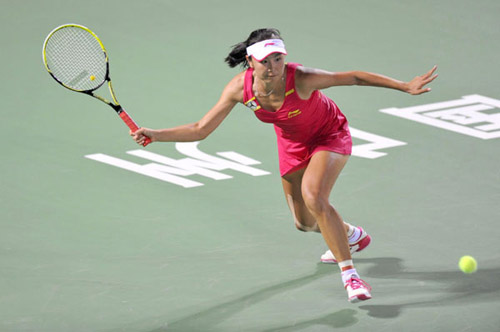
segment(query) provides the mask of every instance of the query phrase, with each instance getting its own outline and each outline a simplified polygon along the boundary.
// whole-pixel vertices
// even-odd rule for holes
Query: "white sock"
[[[341,275],[344,286],[346,285],[347,281],[354,277],[359,279],[359,276],[355,268],[353,268],[342,272]]]
[[[352,226],[353,230],[350,235],[348,232],[348,240],[349,244],[353,244],[357,242],[361,236],[361,230],[357,227],[353,227],[354,226],[350,225],[350,231]]]
[[[344,221],[344,222],[349,228],[347,232],[347,236],[350,237],[352,235],[356,228],[352,225]]]
[[[346,261],[339,262],[338,265],[341,271],[341,275],[344,286],[345,286],[347,281],[353,277],[359,278],[359,276],[357,273],[355,268],[354,268],[352,260],[344,260]],[[347,267],[351,267],[349,269],[345,270],[343,269]]]
[[[343,260],[345,261],[338,262],[338,267],[339,267],[341,271],[345,268],[348,267],[353,267],[353,261],[351,260]]]

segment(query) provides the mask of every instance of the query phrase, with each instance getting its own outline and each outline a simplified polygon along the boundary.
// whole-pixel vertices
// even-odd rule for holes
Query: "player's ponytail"
[[[245,68],[249,66],[246,60],[246,54],[247,56],[246,48],[253,44],[264,40],[271,39],[282,39],[280,33],[278,29],[270,28],[265,28],[253,31],[246,40],[235,45],[233,47],[229,55],[225,58],[225,62],[232,68],[236,67],[237,65],[241,65]]]

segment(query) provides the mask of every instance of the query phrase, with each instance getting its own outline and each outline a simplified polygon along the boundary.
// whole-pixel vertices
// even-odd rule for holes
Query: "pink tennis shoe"
[[[370,293],[372,289],[370,285],[361,279],[353,277],[347,281],[345,285],[345,288],[348,294],[348,299],[350,303],[355,303],[371,299],[371,295]]]
[[[351,255],[352,254],[364,250],[371,242],[371,238],[361,227],[357,227],[361,232],[361,234],[359,238],[356,243],[350,244],[349,243]],[[321,262],[324,263],[337,264],[338,262],[335,257],[331,251],[332,250],[327,250],[321,257]]]

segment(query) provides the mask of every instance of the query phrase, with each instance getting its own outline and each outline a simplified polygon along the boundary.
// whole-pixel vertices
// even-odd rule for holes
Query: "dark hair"
[[[229,54],[225,59],[225,62],[232,68],[236,67],[237,65],[241,65],[245,68],[249,66],[246,60],[246,54],[247,56],[246,48],[253,44],[264,40],[271,39],[282,39],[280,35],[280,30],[273,28],[264,28],[262,29],[258,29],[252,32],[246,40],[237,44],[232,46],[232,50]]]

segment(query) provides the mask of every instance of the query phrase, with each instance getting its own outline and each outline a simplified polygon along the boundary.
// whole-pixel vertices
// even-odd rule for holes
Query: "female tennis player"
[[[240,103],[250,108],[261,121],[274,124],[278,142],[279,164],[285,196],[297,228],[302,231],[312,231],[321,233],[329,249],[320,259],[324,262],[338,263],[350,303],[371,299],[371,287],[361,279],[353,265],[351,254],[364,249],[372,239],[362,228],[345,223],[336,208],[329,203],[330,194],[351,153],[352,143],[347,120],[335,103],[319,90],[335,86],[357,85],[372,86],[396,89],[414,95],[431,91],[425,86],[436,78],[435,67],[422,76],[417,76],[408,83],[377,74],[359,71],[333,72],[310,68],[294,63],[285,63],[287,52],[278,29],[260,29],[252,32],[247,40],[235,45],[225,60],[230,67],[243,66],[246,70],[236,75],[225,87],[218,102],[197,122],[172,128],[156,130],[142,128],[130,135],[141,146],[148,137],[154,142],[183,142],[203,140],[216,129],[235,106]]]

